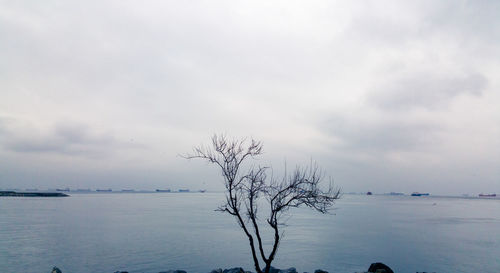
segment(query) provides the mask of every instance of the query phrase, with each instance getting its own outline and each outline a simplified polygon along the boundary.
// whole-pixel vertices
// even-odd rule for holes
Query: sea
[[[239,267],[255,272],[247,239],[233,217],[215,210],[224,200],[224,193],[96,193],[74,194],[61,198],[0,197],[0,273],[49,273],[54,265],[66,273],[110,273],[118,271],[149,273],[178,269],[194,272],[207,273],[213,269]],[[380,195],[345,195],[337,202],[333,211],[324,215],[306,208],[292,209],[281,228],[284,233],[274,265],[278,268],[295,267],[298,272],[313,272],[317,269],[338,273],[366,272],[371,263],[382,261],[398,273],[432,272],[469,273],[500,271],[500,199],[490,199],[424,196],[420,197]],[[263,230],[266,247],[270,245],[272,237],[269,230]],[[265,222],[265,214],[259,219]]]

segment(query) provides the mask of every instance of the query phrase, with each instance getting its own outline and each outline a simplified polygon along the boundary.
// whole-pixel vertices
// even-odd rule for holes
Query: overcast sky
[[[408,192],[418,191],[445,194],[500,192],[500,1],[234,1],[0,1],[0,188],[124,188],[147,189],[163,188],[222,189],[217,170],[201,162],[187,161],[177,155],[190,151],[193,146],[208,142],[213,133],[224,133],[236,137],[250,136],[263,141],[265,153],[259,163],[277,166],[303,164],[315,160],[343,191]]]

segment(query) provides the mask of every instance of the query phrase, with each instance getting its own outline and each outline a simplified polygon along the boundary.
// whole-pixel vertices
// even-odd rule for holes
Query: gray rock
[[[271,266],[269,272],[270,273],[297,273],[297,272],[296,268],[292,267],[287,269],[281,269],[275,268]]]
[[[186,271],[182,270],[170,270],[168,271],[163,271],[158,273],[187,273]]]
[[[279,273],[280,271],[280,269],[275,268],[271,266],[269,272],[270,273]],[[262,269],[263,271],[266,269]]]
[[[129,273],[126,271],[115,271],[117,272],[113,272],[116,273]]]
[[[329,272],[319,269],[317,269],[317,271],[316,269],[314,273],[327,273]]]
[[[220,267],[219,269],[215,269],[210,272],[211,273],[223,273],[223,271]]]
[[[50,272],[53,273],[62,273],[62,271],[57,267],[53,267],[52,271]]]
[[[291,267],[287,269],[282,269],[278,272],[281,273],[297,273],[297,272],[296,268],[292,267]]]
[[[368,272],[379,273],[394,273],[392,269],[391,269],[386,265],[382,263],[376,262],[378,263],[372,263],[369,268],[368,271]]]
[[[223,273],[244,273],[246,272],[242,269],[244,268],[238,267],[234,267],[236,268],[227,269],[223,270]]]

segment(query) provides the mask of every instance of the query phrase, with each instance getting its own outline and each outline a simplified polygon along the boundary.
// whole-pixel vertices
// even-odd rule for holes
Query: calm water
[[[215,268],[241,266],[253,271],[246,238],[229,215],[213,211],[224,197],[219,193],[189,193],[185,194],[163,193],[142,194],[138,193],[117,194],[74,194],[68,198],[0,198],[0,272],[48,273],[55,264],[65,273],[111,272],[119,270],[151,273],[171,269],[184,269],[188,271],[205,273]],[[296,210],[290,219],[274,266],[279,267],[295,267],[301,272],[321,268],[329,271],[350,273],[365,270],[373,262],[382,261],[398,272],[498,272],[500,266],[500,200],[423,197],[371,196],[357,196],[345,195],[338,203],[334,215],[321,215],[305,209]]]

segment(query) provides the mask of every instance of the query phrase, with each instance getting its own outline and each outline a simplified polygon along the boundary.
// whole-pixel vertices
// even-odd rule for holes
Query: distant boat
[[[496,194],[481,194],[483,193],[479,194],[479,197],[496,197]]]
[[[404,195],[404,193],[398,192],[390,192],[389,195],[399,195],[397,196],[401,195]]]
[[[429,193],[424,193],[414,192],[410,195],[413,196],[429,196]]]
[[[372,195],[372,192],[369,191],[365,194],[368,195]]]
[[[112,189],[96,189],[96,192],[112,192]]]
[[[171,190],[169,189],[156,189],[156,192],[171,192]]]
[[[187,189],[179,189],[178,192],[188,192],[191,190]]]
[[[120,191],[125,192],[133,192],[136,190],[130,189],[123,189]]]
[[[198,191],[201,193],[207,192],[205,191],[207,190],[203,189]]]
[[[68,188],[61,189],[57,188],[56,191],[63,192],[68,192],[71,190]]]

